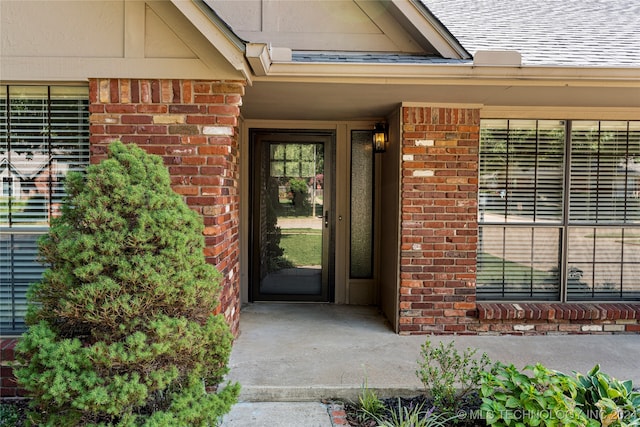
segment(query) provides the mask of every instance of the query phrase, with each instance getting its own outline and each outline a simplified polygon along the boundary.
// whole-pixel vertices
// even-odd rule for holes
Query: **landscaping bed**
[[[394,420],[394,413],[397,418],[402,413],[405,420],[412,414],[416,415],[418,419],[424,420],[432,417],[432,424],[424,424],[426,426],[432,425],[436,426],[477,427],[487,427],[486,421],[481,417],[480,408],[481,401],[477,393],[473,393],[460,407],[455,417],[440,413],[436,411],[433,399],[420,395],[409,398],[391,398],[381,399],[382,406],[384,406],[382,419]],[[344,408],[346,415],[346,419],[350,426],[357,427],[375,427],[380,424],[374,418],[364,415],[359,404],[351,403],[345,403]],[[393,425],[404,425],[399,423],[398,423]],[[410,425],[407,421],[406,426]],[[416,424],[418,426],[423,424]]]
[[[549,369],[541,364],[529,365],[520,369],[511,364],[490,361],[486,354],[476,357],[476,350],[467,348],[463,353],[459,353],[452,344],[433,346],[428,339],[423,345],[416,374],[429,392],[412,398],[400,398],[380,399],[373,390],[369,389],[365,379],[357,402],[351,402],[344,405],[345,418],[349,425],[357,427],[447,427],[451,426],[470,427],[544,426],[553,427],[623,427],[640,426],[640,393],[630,380],[619,380],[601,372],[599,364],[585,374],[575,372],[567,374]]]
[[[23,398],[0,399],[0,427],[21,427],[26,425],[26,414],[28,407],[29,399]]]

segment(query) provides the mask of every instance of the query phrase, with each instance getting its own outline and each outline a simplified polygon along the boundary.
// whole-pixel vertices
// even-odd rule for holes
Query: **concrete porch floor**
[[[383,317],[372,307],[325,304],[281,303],[254,303],[243,307],[240,317],[240,334],[234,344],[230,359],[228,379],[242,384],[240,402],[229,416],[242,418],[238,411],[253,414],[251,425],[274,425],[272,421],[260,421],[260,415],[266,412],[263,406],[267,402],[310,402],[303,411],[322,411],[316,407],[322,399],[356,399],[366,377],[369,388],[375,389],[380,397],[399,395],[415,395],[423,389],[415,374],[421,346],[428,338],[434,343],[454,341],[456,348],[461,351],[468,347],[477,348],[479,354],[485,351],[492,360],[513,363],[520,368],[539,361],[549,368],[568,373],[575,371],[586,373],[598,362],[603,371],[619,379],[632,379],[635,386],[640,385],[640,335],[487,336],[397,336]],[[293,423],[276,425],[322,425]],[[226,425],[241,425],[246,419],[237,424],[227,421]]]

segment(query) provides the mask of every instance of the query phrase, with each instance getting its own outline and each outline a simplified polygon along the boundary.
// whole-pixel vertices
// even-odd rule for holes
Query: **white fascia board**
[[[474,85],[503,83],[521,86],[550,85],[600,86],[605,85],[629,87],[640,87],[640,67],[614,68],[559,67],[537,66],[510,67],[500,66],[475,66],[471,64],[435,64],[431,65],[417,64],[325,63],[272,63],[267,76],[255,80],[283,81],[290,80],[361,82],[386,84],[393,83],[399,84],[406,83],[441,84],[445,82]]]
[[[252,74],[249,66],[245,60],[243,47],[239,46],[235,43],[222,31],[212,22],[211,18],[206,15],[203,10],[206,6],[198,6],[194,0],[189,1],[181,0],[171,0],[171,2],[204,36],[212,45],[216,49],[225,57],[234,68],[240,71],[251,85]]]

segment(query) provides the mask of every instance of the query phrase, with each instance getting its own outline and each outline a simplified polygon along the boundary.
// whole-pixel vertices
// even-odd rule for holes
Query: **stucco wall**
[[[0,78],[4,81],[85,81],[92,76],[140,78],[194,78],[237,79],[243,77],[207,39],[216,35],[202,33],[171,2],[154,2],[117,0],[105,1],[58,1],[36,0],[27,1],[5,0],[0,3],[0,15],[2,22],[0,29]],[[195,9],[194,14],[203,12]]]

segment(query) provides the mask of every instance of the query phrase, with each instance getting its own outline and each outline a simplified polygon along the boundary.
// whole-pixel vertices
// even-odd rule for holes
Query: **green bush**
[[[15,372],[19,382],[32,398],[30,420],[37,425],[58,426],[90,425],[101,426],[213,426],[236,400],[239,389],[237,384],[220,385],[226,372],[232,337],[223,318],[212,314],[218,303],[219,273],[204,260],[203,221],[171,190],[169,175],[160,157],[148,155],[139,148],[116,142],[109,146],[108,159],[87,169],[86,175],[70,173],[65,184],[69,195],[60,217],[53,221],[49,232],[39,243],[40,260],[50,266],[39,283],[33,284],[28,293],[30,304],[26,320],[29,327],[17,346],[17,359],[24,366]]]
[[[8,404],[0,403],[0,427],[12,427],[17,426],[20,418],[20,415],[17,409],[14,405]]]
[[[423,384],[426,390],[433,398],[435,406],[442,412],[446,414],[457,414],[466,398],[479,389],[482,371],[491,364],[489,357],[484,352],[479,359],[474,357],[477,350],[468,348],[461,354],[455,349],[453,341],[445,346],[441,341],[437,347],[432,346],[428,339],[421,347],[421,358],[418,362],[419,368],[416,374]]]
[[[577,373],[578,391],[576,399],[590,417],[599,420],[604,426],[621,427],[636,426],[640,425],[640,392],[633,390],[633,384],[631,380],[623,381],[618,380],[600,371],[600,366],[597,365],[585,375]]]
[[[295,211],[296,215],[309,215],[311,208],[307,184],[305,180],[301,179],[291,179],[289,183],[290,189],[293,195],[293,204]]]
[[[562,373],[550,370],[539,364],[524,368],[533,372],[531,377],[521,372],[513,365],[505,365],[498,362],[491,372],[483,372],[480,393],[482,398],[481,411],[488,424],[496,427],[511,426],[523,427],[532,426],[585,426],[594,427],[600,424],[588,419],[575,400],[578,394],[578,385],[576,380]]]
[[[533,372],[532,378],[520,372],[512,365],[496,364],[492,372],[483,372],[481,391],[482,401],[481,410],[488,424],[496,426],[554,426],[623,427],[640,426],[640,392],[634,391],[632,381],[620,381],[601,372],[598,364],[587,375],[575,374],[575,378],[556,371],[550,370],[539,364],[524,368]]]

